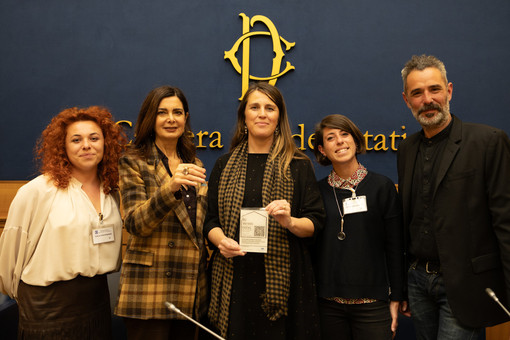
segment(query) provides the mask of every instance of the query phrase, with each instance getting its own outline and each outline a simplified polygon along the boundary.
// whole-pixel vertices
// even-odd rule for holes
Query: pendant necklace
[[[344,218],[345,214],[342,213],[338,200],[336,192],[335,187],[333,187],[332,186],[335,198],[335,199],[337,206],[341,219],[341,225],[340,232],[337,234],[337,238],[341,241],[345,240],[346,236],[345,232],[344,231]],[[350,188],[345,188],[352,192],[352,196],[353,198],[356,197],[355,190],[356,189],[352,188],[348,187]]]
[[[335,199],[337,206],[341,219],[341,226],[340,231],[337,235],[338,240],[343,241],[346,237],[346,235],[344,231],[344,214],[343,214],[339,205],[339,204],[336,192],[335,187],[333,187],[332,186],[335,198]]]

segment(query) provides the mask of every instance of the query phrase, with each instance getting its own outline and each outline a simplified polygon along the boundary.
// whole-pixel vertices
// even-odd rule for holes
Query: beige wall
[[[17,191],[19,187],[26,183],[26,181],[0,181],[0,235],[3,230],[8,211],[9,206]]]

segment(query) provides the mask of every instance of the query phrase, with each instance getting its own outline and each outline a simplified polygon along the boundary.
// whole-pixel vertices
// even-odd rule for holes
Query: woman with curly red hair
[[[59,113],[43,131],[36,148],[37,157],[41,162],[40,170],[42,174],[19,189],[10,207],[4,231],[0,239],[0,291],[16,299],[19,309],[19,339],[111,339],[111,318],[109,294],[106,274],[119,269],[122,223],[118,205],[118,174],[117,163],[126,140],[119,126],[115,124],[109,111],[103,107],[92,106],[88,108],[69,108]]]

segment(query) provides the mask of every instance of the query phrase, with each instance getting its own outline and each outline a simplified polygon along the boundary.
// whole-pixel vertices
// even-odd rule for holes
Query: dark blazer
[[[478,124],[464,123],[454,116],[453,125],[444,151],[433,187],[432,207],[434,231],[449,304],[453,313],[462,324],[472,327],[485,327],[507,321],[510,319],[485,292],[486,288],[492,288],[504,305],[509,306],[510,290],[510,140],[504,132],[496,128]],[[412,216],[411,201],[413,174],[420,141],[420,133],[415,133],[400,144],[397,156],[399,183],[399,191],[403,203],[404,227],[407,235]]]
[[[124,225],[129,234],[127,247],[122,266],[119,291],[119,299],[115,312],[119,316],[142,319],[176,319],[182,317],[166,309],[164,302],[169,301],[187,315],[198,317],[204,314],[207,307],[206,254],[202,230],[207,206],[207,185],[202,185],[197,188],[196,230],[194,229],[182,199],[177,199],[166,184],[170,177],[163,163],[159,160],[156,146],[152,147],[152,156],[146,161],[135,155],[127,154],[120,159],[119,168]],[[203,165],[197,158],[195,164]]]

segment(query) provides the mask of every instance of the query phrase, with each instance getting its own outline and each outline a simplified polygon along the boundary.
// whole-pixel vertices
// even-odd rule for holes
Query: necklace
[[[335,188],[336,187],[332,187],[334,193],[335,199],[339,213],[341,217],[341,222],[340,231],[337,235],[338,240],[343,241],[346,237],[346,235],[344,231],[344,214],[343,214],[339,205],[339,204]]]
[[[344,218],[345,214],[342,213],[338,200],[336,192],[334,185],[332,188],[334,193],[335,199],[339,213],[341,217],[341,226],[340,231],[337,235],[337,238],[342,241],[346,238],[346,235],[344,231]],[[354,188],[350,188],[352,187],[344,188],[350,190],[352,193],[352,197],[355,198],[356,196],[356,187]]]

